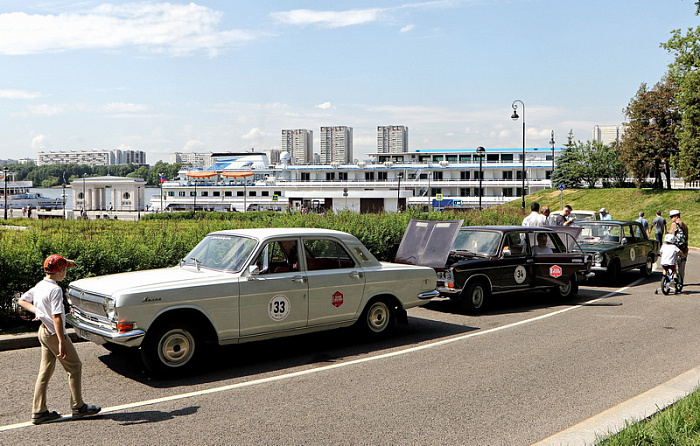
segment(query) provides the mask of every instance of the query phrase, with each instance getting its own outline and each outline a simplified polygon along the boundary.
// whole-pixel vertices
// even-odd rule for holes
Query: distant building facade
[[[305,129],[295,129],[293,130],[282,130],[282,138],[281,151],[285,151],[289,152],[291,156],[291,160],[293,164],[308,164],[313,162],[313,131]]]
[[[146,164],[146,159],[145,152],[141,151],[127,150],[87,150],[83,151],[60,151],[38,152],[37,165],[76,164],[84,164],[92,166],[104,166],[124,164]]]
[[[603,144],[608,145],[612,144],[613,142],[621,140],[622,136],[624,132],[624,128],[622,125],[616,126],[617,125],[604,126],[596,125],[593,130],[593,136],[592,140]]]
[[[343,164],[348,164],[353,162],[353,128],[345,126],[333,126],[331,127],[321,127],[320,144],[321,145],[320,160],[322,164],[338,163]]]
[[[377,153],[404,153],[408,151],[408,128],[404,126],[377,126]]]
[[[170,155],[170,163],[173,164],[179,163],[189,165],[193,167],[200,168],[207,168],[212,166],[212,152],[206,153],[180,152],[176,152]]]

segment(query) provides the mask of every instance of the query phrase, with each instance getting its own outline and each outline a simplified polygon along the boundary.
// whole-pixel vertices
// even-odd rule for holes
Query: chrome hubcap
[[[185,330],[179,329],[173,329],[166,333],[161,339],[158,350],[160,359],[163,363],[171,367],[179,367],[187,363],[193,357],[195,346],[195,342],[192,334]]]

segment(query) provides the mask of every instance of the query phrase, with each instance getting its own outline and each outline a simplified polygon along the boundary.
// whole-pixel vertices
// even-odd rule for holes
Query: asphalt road
[[[700,308],[700,273],[688,267],[685,293],[675,296],[656,295],[660,273],[640,282],[638,272],[623,273],[623,281],[634,286],[611,285],[599,280],[582,287],[577,300],[561,303],[545,294],[520,295],[502,299],[485,316],[463,316],[451,302],[441,299],[409,312],[409,326],[401,326],[385,341],[358,341],[350,329],[218,349],[205,366],[207,371],[194,377],[173,381],[151,381],[143,371],[137,356],[112,354],[92,343],[76,344],[84,364],[84,393],[86,401],[103,406],[104,414],[97,418],[35,426],[28,424],[34,380],[39,360],[39,348],[0,352],[0,380],[4,404],[0,408],[0,445],[49,444],[399,444],[530,445],[623,402],[696,367],[700,361],[700,324],[696,324]],[[50,409],[69,414],[66,376],[58,367],[49,390]],[[689,265],[698,265],[700,254],[692,252]]]

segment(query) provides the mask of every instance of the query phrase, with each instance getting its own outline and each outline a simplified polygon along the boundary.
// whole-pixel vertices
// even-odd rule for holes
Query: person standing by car
[[[606,208],[601,208],[599,212],[600,214],[601,220],[613,220],[613,219],[612,215],[607,212]]]
[[[649,224],[648,220],[644,218],[645,213],[643,211],[638,213],[639,218],[635,221],[639,222],[642,226],[644,230],[649,236],[651,235],[649,229]]]
[[[63,300],[63,291],[57,283],[65,278],[68,268],[74,266],[75,262],[58,255],[50,255],[44,262],[45,278],[19,298],[18,304],[26,310],[32,312],[41,323],[38,334],[41,347],[41,363],[34,390],[32,424],[41,424],[57,420],[62,416],[57,412],[47,410],[47,390],[49,381],[54,371],[57,358],[67,373],[71,397],[73,419],[94,415],[100,412],[101,407],[86,404],[82,397],[82,363],[74,346],[65,332],[65,310]]]
[[[651,225],[654,230],[656,240],[662,243],[667,226],[666,221],[661,215],[662,211],[658,210],[656,212],[656,217],[652,220]]]
[[[531,213],[523,219],[522,226],[546,226],[546,216],[539,214],[540,206],[538,202],[533,202],[531,205]]]
[[[565,205],[561,213],[556,217],[555,226],[569,226],[574,222],[575,218],[570,215],[573,209],[570,205]]]
[[[674,243],[681,251],[683,255],[683,258],[678,266],[678,269],[683,279],[685,276],[685,269],[687,261],[688,251],[689,251],[688,247],[689,233],[687,224],[681,220],[681,215],[679,210],[672,210],[669,215],[672,222],[670,232],[674,237]]]

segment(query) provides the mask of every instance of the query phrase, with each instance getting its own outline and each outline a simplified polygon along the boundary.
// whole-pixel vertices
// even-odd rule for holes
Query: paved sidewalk
[[[0,335],[0,351],[19,349],[35,347],[39,347],[39,343],[36,329],[35,331],[16,334]],[[83,341],[83,339],[79,338],[72,328],[68,328],[66,331],[74,343]]]

